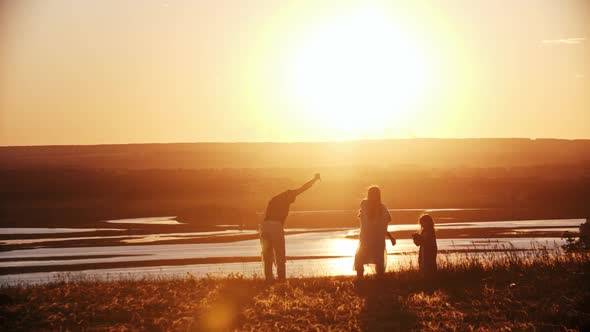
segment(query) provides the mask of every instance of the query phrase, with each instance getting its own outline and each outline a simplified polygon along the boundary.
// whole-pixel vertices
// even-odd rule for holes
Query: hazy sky
[[[131,0],[0,0],[0,145],[92,144],[146,142],[240,141],[293,141],[415,137],[531,137],[590,138],[590,0],[558,0],[481,1],[467,0],[395,1],[331,1],[221,0],[211,1]]]

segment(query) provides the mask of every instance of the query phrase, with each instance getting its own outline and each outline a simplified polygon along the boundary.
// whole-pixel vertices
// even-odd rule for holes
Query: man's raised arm
[[[313,179],[309,181],[303,185],[299,188],[295,190],[296,194],[297,195],[298,195],[304,192],[313,186],[313,184],[317,181],[321,179],[319,173],[316,173]]]

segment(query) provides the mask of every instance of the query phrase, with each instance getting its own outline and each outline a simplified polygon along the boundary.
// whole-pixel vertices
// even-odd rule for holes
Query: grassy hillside
[[[291,279],[284,283],[268,284],[261,280],[231,276],[221,279],[188,277],[168,280],[114,281],[83,280],[36,286],[1,287],[0,330],[74,329],[157,330],[289,330],[293,331],[330,330],[404,331],[409,330],[498,330],[502,331],[567,330],[587,331],[590,327],[590,256],[586,254],[564,256],[538,251],[534,255],[522,256],[511,252],[495,263],[483,259],[464,257],[458,261],[441,261],[442,266],[434,282],[426,282],[412,269],[387,274],[383,279],[368,278],[358,283],[350,277],[328,277]]]
[[[405,140],[317,143],[220,143],[23,147],[0,147],[0,224],[11,227],[62,226],[97,226],[99,220],[172,215],[195,227],[217,224],[256,224],[260,218],[256,213],[264,210],[269,199],[278,192],[299,186],[317,172],[323,173],[323,181],[296,201],[291,210],[355,210],[370,184],[382,186],[384,203],[391,208],[481,208],[528,209],[528,213],[518,213],[518,218],[546,218],[587,217],[590,213],[590,141],[507,139],[441,140]],[[355,217],[347,219],[314,220],[308,224],[330,227],[356,225]],[[308,226],[305,222],[293,221],[295,226]]]
[[[64,167],[103,169],[191,169],[214,168],[303,168],[364,166],[419,165],[429,167],[511,167],[544,164],[575,164],[590,162],[590,140],[526,139],[509,139],[405,139],[343,142],[293,143],[181,143],[159,144],[134,144],[79,146],[0,147],[0,168],[23,167]]]
[[[60,170],[3,170],[0,188],[0,223],[6,227],[97,227],[101,220],[138,217],[177,216],[192,228],[217,224],[257,224],[261,217],[255,213],[263,211],[269,199],[285,189],[296,188],[309,178],[314,170],[275,169],[259,170],[140,170],[130,171]],[[587,175],[577,175],[574,169],[562,167],[553,169],[527,170],[514,169],[498,171],[482,170],[406,170],[379,168],[359,170],[348,170],[351,174],[342,174],[347,170],[337,169],[323,170],[323,181],[298,198],[291,210],[356,210],[370,184],[378,184],[383,190],[383,201],[390,208],[493,208],[511,211],[507,214],[491,216],[475,215],[471,220],[506,220],[538,218],[582,218],[590,215],[590,167]],[[307,220],[302,217],[292,216],[288,224],[295,227],[321,226],[326,227],[358,225],[354,212],[347,216],[322,214],[322,219]],[[396,216],[395,222],[415,222],[415,217]],[[529,172],[527,177],[519,172]],[[543,176],[544,171],[551,173]]]

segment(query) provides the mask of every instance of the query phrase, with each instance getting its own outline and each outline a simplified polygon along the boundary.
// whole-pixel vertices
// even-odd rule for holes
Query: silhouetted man
[[[320,179],[320,175],[318,172],[313,179],[306,183],[298,189],[285,191],[277,195],[270,200],[267,207],[264,220],[259,227],[261,247],[262,247],[262,256],[264,267],[264,272],[266,280],[272,280],[273,276],[272,265],[274,260],[277,268],[278,279],[283,280],[286,278],[285,264],[286,262],[285,249],[285,240],[283,227],[288,214],[290,205],[294,202],[297,196],[312,187],[314,183]]]

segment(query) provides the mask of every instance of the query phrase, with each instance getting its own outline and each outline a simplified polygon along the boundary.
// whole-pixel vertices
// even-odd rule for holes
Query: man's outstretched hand
[[[302,186],[298,189],[295,190],[295,194],[298,195],[311,188],[316,181],[321,180],[320,174],[318,173],[316,173],[313,179],[309,181]]]

